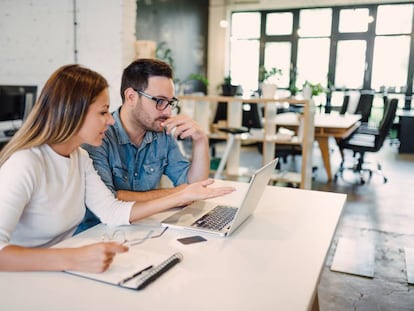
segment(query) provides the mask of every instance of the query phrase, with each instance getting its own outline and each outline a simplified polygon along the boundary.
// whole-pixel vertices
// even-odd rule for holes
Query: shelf
[[[218,131],[218,127],[240,127],[242,123],[242,106],[244,103],[255,104],[260,104],[264,110],[263,121],[263,129],[251,129],[249,133],[236,135],[233,146],[228,158],[226,168],[226,176],[246,175],[241,173],[239,168],[241,147],[242,143],[251,142],[258,142],[262,143],[262,149],[263,165],[269,162],[274,158],[278,145],[290,145],[301,146],[302,154],[301,172],[277,172],[272,177],[272,181],[277,181],[298,184],[300,188],[311,189],[312,175],[312,157],[314,137],[314,122],[315,108],[313,100],[302,100],[294,98],[283,98],[279,99],[263,98],[250,98],[219,96],[195,96],[187,95],[179,98],[181,103],[185,107],[184,111],[189,111],[188,107],[191,106],[194,112],[191,116],[209,134],[209,138],[214,139],[227,139],[227,134]],[[281,104],[285,105],[288,104],[303,105],[303,112],[298,118],[298,115],[288,115],[292,120],[290,129],[295,131],[293,135],[289,135],[278,133],[278,118],[277,109]],[[212,116],[211,113],[213,106],[220,102],[227,102],[227,121],[215,125],[211,125]]]

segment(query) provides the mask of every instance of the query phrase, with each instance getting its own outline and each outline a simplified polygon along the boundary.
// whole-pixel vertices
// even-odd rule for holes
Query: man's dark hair
[[[173,79],[173,72],[171,67],[166,63],[162,61],[157,59],[146,58],[142,58],[134,61],[127,67],[126,67],[123,72],[121,85],[120,92],[123,103],[125,99],[124,93],[127,88],[132,87],[137,90],[144,91],[148,86],[148,79],[153,76],[161,76]]]

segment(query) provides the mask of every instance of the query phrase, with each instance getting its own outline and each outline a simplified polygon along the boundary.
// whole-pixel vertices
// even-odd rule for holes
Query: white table
[[[350,135],[359,127],[360,123],[361,115],[349,114],[342,115],[334,114],[315,114],[314,124],[315,132],[315,139],[318,143],[321,153],[328,180],[328,181],[332,181],[332,175],[330,159],[329,140],[330,136],[336,139],[344,139]],[[298,125],[298,121],[295,113],[283,113],[277,115],[275,118],[275,123],[281,126],[289,128],[296,128]]]
[[[148,240],[137,247],[156,252],[169,253],[180,251],[184,257],[183,261],[174,267],[142,291],[135,291],[105,284],[60,272],[26,272],[0,273],[0,310],[71,310],[213,310],[318,310],[317,288],[323,265],[347,195],[279,187],[267,186],[263,197],[255,213],[230,237],[222,238],[205,235],[208,241],[190,245],[182,245],[175,239],[192,235],[191,232],[168,229],[162,237]],[[217,183],[229,183],[236,186],[239,190],[232,194],[215,200],[223,203],[238,202],[247,184],[241,183],[217,181]],[[130,228],[146,232],[150,227],[159,226],[156,221],[164,214],[145,221]],[[99,239],[104,229],[103,224],[82,234]]]

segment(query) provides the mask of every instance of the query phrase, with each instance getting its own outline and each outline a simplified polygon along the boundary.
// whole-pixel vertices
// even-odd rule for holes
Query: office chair
[[[360,92],[356,91],[353,91],[345,95],[344,94],[343,103],[340,110],[340,115],[344,115],[350,109],[354,111],[353,114],[361,114],[360,125],[358,131],[368,127],[368,122],[371,112],[373,103],[374,95],[373,91],[361,90]],[[343,151],[340,148],[341,157],[343,162],[344,156]],[[338,146],[343,139],[336,139]],[[356,107],[354,103],[357,98]],[[350,102],[352,98],[352,103]]]
[[[232,148],[237,134],[249,133],[249,129],[245,127],[241,127],[239,128],[220,128],[217,130],[224,132],[228,134],[228,137],[225,149],[218,165],[218,167],[214,175],[214,179],[218,179],[222,178],[222,174],[224,170],[226,164]]]
[[[263,128],[262,119],[262,113],[257,104],[245,102],[242,105],[242,126],[238,129],[243,129],[243,133],[249,132],[253,127],[258,129]],[[227,102],[219,102],[217,105],[216,112],[213,120],[213,124],[217,124],[221,121],[227,121]],[[212,158],[216,156],[216,144],[224,141],[221,139],[213,139],[209,139]],[[222,128],[218,130],[229,134],[236,129],[233,128],[229,131],[231,132],[226,131]]]
[[[373,129],[369,132],[362,133],[357,131],[355,132],[349,137],[338,142],[341,153],[343,154],[344,149],[352,150],[354,154],[353,159],[354,162],[352,166],[348,167],[345,166],[345,157],[343,158],[338,171],[334,176],[334,180],[337,181],[340,176],[344,180],[344,172],[347,170],[351,170],[355,173],[359,173],[359,182],[361,185],[369,182],[373,174],[373,170],[367,166],[368,162],[365,162],[365,156],[366,152],[378,152],[382,147],[384,142],[387,137],[395,118],[398,105],[398,99],[391,99],[385,106],[383,116],[379,125],[376,130]],[[388,179],[382,173],[381,165],[378,162],[376,168],[376,173],[380,174],[383,178],[384,183],[386,183]],[[365,179],[365,172],[369,175],[368,179]]]
[[[343,102],[339,112],[340,115],[344,115],[347,112],[349,104],[350,99],[350,95],[346,94],[345,94],[343,98]]]
[[[390,135],[389,144],[399,146],[400,142],[400,122],[399,117],[395,117],[394,121],[391,128]],[[383,95],[383,100],[385,106],[387,104],[389,100],[387,94]]]
[[[361,94],[359,98],[357,106],[355,110],[354,114],[358,114],[362,115],[360,120],[363,124],[367,124],[368,123],[372,108],[373,103],[374,95],[371,91],[361,91]]]
[[[235,140],[237,135],[249,133],[251,128],[262,128],[262,117],[261,112],[257,104],[247,103],[247,102],[242,104],[242,126],[237,128],[227,127],[221,127],[217,129],[222,132],[227,133],[227,138],[225,148],[222,155],[215,173],[213,178],[219,179],[221,178],[227,162],[229,156]],[[227,102],[219,102],[216,109],[216,113],[214,118],[213,123],[217,124],[220,120],[227,120]],[[216,144],[224,141],[221,139],[209,139],[209,143],[211,150],[211,154],[214,159],[216,156]]]

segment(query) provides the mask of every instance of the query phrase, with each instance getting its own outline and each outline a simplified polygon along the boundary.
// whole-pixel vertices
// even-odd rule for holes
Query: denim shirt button
[[[138,174],[139,173],[134,173],[135,178]]]
[[[150,172],[154,172],[154,168],[150,168]]]

